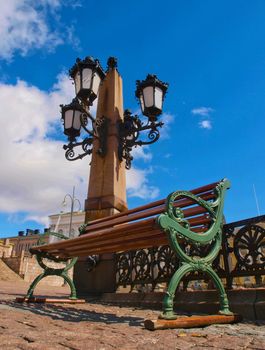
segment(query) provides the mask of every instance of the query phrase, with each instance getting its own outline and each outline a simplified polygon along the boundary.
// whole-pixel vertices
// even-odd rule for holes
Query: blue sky
[[[59,103],[69,103],[73,95],[73,88],[67,77],[67,72],[77,57],[93,56],[99,59],[104,67],[109,56],[116,56],[118,60],[118,69],[123,78],[125,107],[137,112],[139,108],[134,96],[135,80],[144,79],[147,73],[157,74],[160,79],[169,83],[169,88],[164,105],[164,120],[168,123],[160,141],[149,147],[136,152],[133,168],[128,174],[128,202],[130,207],[163,197],[175,189],[189,189],[227,177],[231,180],[232,186],[227,196],[225,214],[228,222],[258,215],[253,188],[254,183],[261,215],[265,210],[264,167],[265,98],[265,2],[261,0],[250,1],[245,0],[223,1],[211,0],[153,1],[78,1],[42,0],[37,2],[32,0],[10,0],[0,5],[0,99],[2,110],[0,121],[0,156],[2,167],[0,175],[0,236],[15,235],[20,229],[44,227],[48,215],[60,211],[60,204],[65,194],[71,192],[74,184],[79,198],[82,202],[86,196],[89,158],[71,164],[65,160],[62,145],[65,140],[60,123]]]

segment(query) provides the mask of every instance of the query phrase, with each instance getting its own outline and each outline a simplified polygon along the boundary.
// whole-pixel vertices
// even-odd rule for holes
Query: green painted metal
[[[38,264],[42,267],[44,271],[34,279],[29,288],[27,293],[26,298],[32,298],[35,289],[38,283],[44,278],[50,276],[58,276],[63,278],[65,282],[69,285],[71,293],[69,299],[73,300],[77,299],[76,290],[74,283],[67,273],[75,264],[78,258],[77,257],[73,258],[69,261],[69,259],[56,258],[44,252],[35,253]],[[48,232],[43,234],[38,241],[37,246],[45,243],[44,239],[47,235],[51,235],[61,239],[68,239],[68,237],[62,234],[54,232]],[[61,268],[53,268],[46,265],[44,259],[50,260],[54,262],[65,263],[66,265]]]
[[[176,290],[182,278],[189,272],[204,272],[212,279],[219,293],[220,305],[220,309],[219,313],[226,315],[232,314],[229,308],[228,298],[221,280],[212,267],[212,263],[217,256],[220,250],[222,242],[222,235],[223,213],[224,201],[226,190],[230,187],[230,183],[226,178],[218,183],[215,189],[216,200],[212,202],[208,202],[190,192],[184,191],[178,191],[174,192],[168,196],[166,206],[166,212],[157,217],[157,221],[161,228],[167,233],[170,244],[182,264],[175,273],[170,281],[166,294],[163,301],[163,313],[159,316],[164,319],[175,319],[178,317],[174,314],[173,307],[173,303]],[[183,197],[192,199],[196,203],[207,210],[208,214],[212,221],[212,223],[207,231],[202,234],[199,234],[191,231],[188,221],[184,219],[184,215],[181,208],[174,207],[174,202],[178,197],[183,198]],[[213,247],[207,256],[202,258],[189,256],[184,252],[179,243],[182,240],[199,246],[208,244],[214,242]]]

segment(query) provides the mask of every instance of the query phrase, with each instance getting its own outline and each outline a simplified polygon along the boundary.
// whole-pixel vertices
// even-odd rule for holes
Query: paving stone
[[[213,325],[205,328],[160,330],[153,332],[143,329],[144,318],[156,319],[160,311],[147,310],[98,304],[94,302],[79,305],[29,304],[19,304],[14,302],[16,295],[25,293],[25,284],[12,286],[1,282],[0,287],[1,292],[0,297],[0,349],[7,350],[19,349],[24,350],[111,350],[115,349],[124,350],[155,350],[216,349],[230,349],[234,350],[241,349],[265,349],[265,322],[254,323],[248,322],[231,325]],[[41,292],[46,295],[55,295],[56,288],[49,289],[45,287]],[[68,293],[68,289],[58,289],[63,297]]]

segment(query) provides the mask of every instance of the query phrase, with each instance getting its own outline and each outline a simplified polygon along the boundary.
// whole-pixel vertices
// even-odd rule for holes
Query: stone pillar
[[[90,171],[87,200],[85,202],[86,222],[92,220],[114,214],[123,211],[127,209],[126,195],[125,162],[120,162],[118,156],[118,146],[119,142],[118,127],[119,121],[123,120],[123,103],[122,80],[115,66],[115,61],[109,59],[109,64],[106,76],[100,87],[99,92],[97,114],[96,118],[100,119],[104,117],[108,119],[108,131],[106,137],[106,144],[107,148],[106,153],[103,157],[98,154],[99,142],[96,138],[93,144],[93,150]]]
[[[123,103],[122,80],[116,68],[116,59],[110,58],[108,62],[108,70],[105,78],[100,87],[99,92],[97,112],[96,118],[100,119],[104,117],[108,119],[108,129],[106,137],[106,154],[102,157],[98,152],[99,146],[99,142],[96,138],[93,143],[93,150],[91,164],[87,198],[85,202],[86,222],[118,213],[127,209],[126,193],[125,162],[120,162],[118,156],[119,135],[118,130],[119,121],[123,120]],[[79,295],[108,292],[114,292],[116,284],[115,267],[114,255],[110,254],[105,254],[100,257],[100,261],[93,271],[88,272],[88,267],[86,262],[86,258],[80,258],[76,264],[74,270],[74,281]]]

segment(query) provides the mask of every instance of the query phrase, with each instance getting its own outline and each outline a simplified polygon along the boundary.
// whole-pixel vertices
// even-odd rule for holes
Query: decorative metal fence
[[[256,217],[227,224],[223,228],[223,240],[222,249],[219,255],[214,262],[214,268],[220,277],[225,280],[227,289],[236,284],[244,284],[260,286],[263,284],[262,277],[265,273],[265,215]],[[158,284],[168,282],[179,264],[179,261],[169,246],[161,246],[153,248],[120,253],[116,255],[116,277],[117,289],[120,285],[124,287],[128,286],[132,289],[138,286],[144,286],[153,291]],[[187,254],[202,256],[207,255],[210,248],[210,245],[199,248],[186,243],[184,247]],[[186,276],[183,282],[183,288],[186,289],[189,282],[195,280],[207,280],[207,276],[192,273]]]

